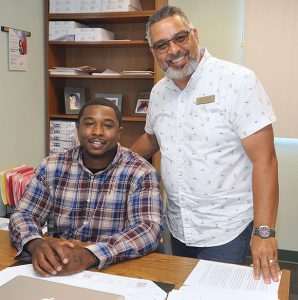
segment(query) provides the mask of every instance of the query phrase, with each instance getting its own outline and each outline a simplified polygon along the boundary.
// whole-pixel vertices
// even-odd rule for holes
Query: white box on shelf
[[[79,23],[80,22],[70,21],[50,21],[49,24],[49,41],[74,41],[75,39],[75,28],[84,28],[88,27],[87,25]]]
[[[77,144],[77,142],[75,141],[60,141],[50,140],[50,148],[55,147],[60,147],[68,149],[69,148],[75,147]]]
[[[60,134],[51,133],[50,135],[50,139],[54,141],[77,141],[77,135],[75,134],[68,135],[62,134],[58,133]]]
[[[51,120],[50,123],[50,129],[53,130],[61,130],[62,128],[67,129],[71,129],[76,130],[76,122],[72,121],[58,120]]]
[[[141,4],[139,0],[102,0],[102,12],[117,12],[134,11],[141,10]]]
[[[101,11],[102,4],[102,0],[79,0],[79,12],[85,12],[96,13],[100,13]]]
[[[49,21],[49,31],[53,30],[62,29],[60,28],[67,29],[72,29],[74,30],[76,28],[84,28],[88,27],[87,25],[74,21]]]
[[[77,5],[65,5],[63,6],[58,6],[50,7],[50,13],[56,13],[54,14],[63,13],[78,13],[79,11],[79,6]]]
[[[106,30],[102,28],[76,28],[75,31],[75,41],[100,41],[113,40],[114,38],[114,33],[110,31]]]
[[[49,34],[49,41],[75,41],[75,35],[73,34]]]

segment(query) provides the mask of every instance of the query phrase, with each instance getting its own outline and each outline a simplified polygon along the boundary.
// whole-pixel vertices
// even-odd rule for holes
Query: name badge
[[[200,97],[196,99],[196,105],[211,103],[215,101],[215,95],[210,95],[208,96]]]

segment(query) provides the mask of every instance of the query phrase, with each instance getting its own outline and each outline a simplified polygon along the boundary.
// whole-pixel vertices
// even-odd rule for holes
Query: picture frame
[[[115,103],[119,109],[121,113],[122,105],[122,95],[120,94],[112,94],[106,93],[108,94],[102,93],[96,93],[95,96],[95,98],[104,98],[109,100]]]
[[[64,87],[64,91],[65,109],[65,113],[68,114],[78,114],[81,108],[85,103],[85,92],[84,88],[72,87]]]
[[[134,113],[137,114],[146,115],[148,110],[149,100],[150,99],[142,98],[138,98],[136,104],[135,110]]]

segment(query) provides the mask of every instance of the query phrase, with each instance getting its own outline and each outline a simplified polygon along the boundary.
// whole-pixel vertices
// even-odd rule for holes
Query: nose
[[[96,135],[98,136],[103,135],[103,129],[101,125],[101,124],[96,123],[93,127],[92,130],[92,134]]]
[[[178,53],[176,52],[180,50],[180,47],[171,40],[170,42],[169,40],[168,49],[168,53]]]

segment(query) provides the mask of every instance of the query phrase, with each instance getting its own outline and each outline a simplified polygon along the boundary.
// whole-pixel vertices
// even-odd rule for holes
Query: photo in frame
[[[149,102],[149,99],[144,99],[141,98],[137,99],[136,107],[135,108],[135,112],[133,113],[138,114],[147,114]]]
[[[120,94],[106,94],[96,93],[95,96],[95,98],[102,98],[107,99],[113,102],[117,105],[121,113],[122,103],[122,95]]]
[[[65,87],[64,90],[65,109],[65,113],[68,114],[78,114],[80,109],[85,103],[85,92],[84,88],[70,87]]]
[[[137,95],[137,99],[134,101],[132,101],[131,113],[133,116],[137,116],[141,117],[142,116],[146,116],[148,109],[149,102],[150,96],[150,91],[139,91]]]

